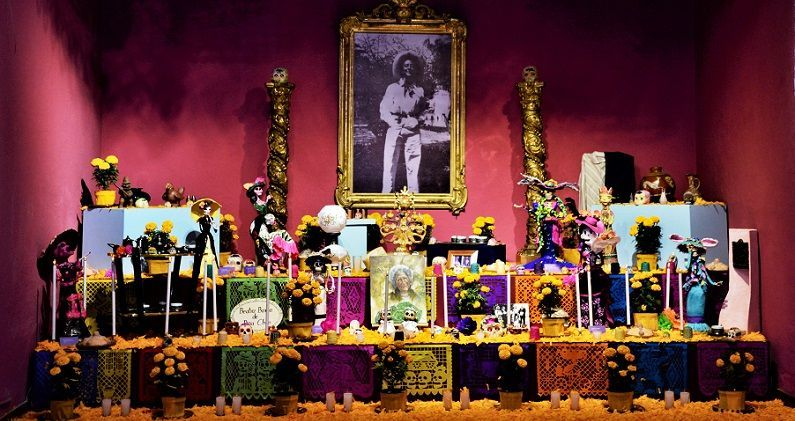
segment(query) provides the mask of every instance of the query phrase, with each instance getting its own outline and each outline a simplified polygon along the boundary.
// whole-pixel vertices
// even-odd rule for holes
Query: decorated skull
[[[284,83],[288,81],[288,71],[286,68],[278,67],[273,70],[272,76],[272,80],[277,83]]]
[[[533,81],[536,77],[536,68],[533,66],[528,66],[524,68],[523,67],[522,76],[525,81]]]
[[[406,321],[417,321],[417,313],[415,309],[411,307],[405,308],[403,320]]]
[[[251,323],[247,321],[245,321],[240,325],[239,329],[239,333],[241,336],[244,335],[249,335],[253,334],[253,327]]]
[[[634,198],[633,201],[635,205],[640,205],[649,204],[651,200],[650,199],[650,192],[646,190],[639,190],[634,194]]]

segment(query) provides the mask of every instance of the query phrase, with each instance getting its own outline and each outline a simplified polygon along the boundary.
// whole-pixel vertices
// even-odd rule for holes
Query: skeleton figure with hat
[[[611,283],[609,277],[603,269],[603,252],[608,247],[614,246],[621,240],[613,232],[607,230],[604,223],[595,215],[584,214],[575,220],[579,227],[580,237],[580,243],[579,248],[581,256],[580,266],[585,270],[589,270],[591,275],[592,300],[594,304],[594,325],[610,325],[613,321],[609,309],[611,299],[610,291]],[[585,324],[589,324],[587,303],[588,279],[588,273],[584,271],[579,274],[581,298],[587,298],[579,301],[581,305],[586,304],[581,313]]]
[[[78,232],[72,228],[57,235],[40,255],[37,261],[37,267],[41,278],[46,282],[52,279],[53,261],[57,272],[56,275],[59,286],[59,300],[57,329],[63,337],[88,337],[89,333],[85,322],[86,312],[82,305],[83,301],[82,295],[77,290],[76,286],[83,269],[80,260],[75,260],[74,256],[80,241]],[[56,291],[50,291],[52,295]]]
[[[212,199],[204,198],[196,201],[191,207],[191,215],[198,224],[200,229],[200,233],[196,239],[194,253],[194,260],[192,276],[194,283],[198,285],[198,281],[201,271],[206,269],[206,264],[215,264],[214,274],[219,266],[218,258],[215,252],[216,250],[213,231],[218,232],[219,226],[215,224],[214,218],[218,215],[221,205]]]
[[[680,252],[688,254],[689,258],[686,280],[683,286],[684,293],[686,294],[685,319],[688,323],[703,323],[706,301],[706,296],[709,286],[720,286],[722,284],[712,280],[707,270],[705,257],[707,248],[715,247],[719,241],[712,238],[686,238],[677,234],[673,234],[669,238],[676,243],[678,243],[677,248]],[[677,262],[674,259],[674,268]]]
[[[253,183],[245,183],[243,187],[249,199],[257,213],[257,215],[250,225],[249,233],[255,244],[255,251],[258,265],[265,266],[267,262],[272,261],[281,262],[282,258],[288,254],[294,257],[297,255],[297,246],[287,231],[279,227],[274,215],[267,212],[267,204],[272,199],[270,195],[263,197],[265,193],[265,179],[258,176]]]

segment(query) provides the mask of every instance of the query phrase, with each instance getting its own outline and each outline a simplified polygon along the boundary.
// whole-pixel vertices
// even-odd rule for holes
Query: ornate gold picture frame
[[[427,6],[415,4],[415,0],[393,0],[394,4],[381,5],[370,13],[347,17],[340,23],[340,71],[338,153],[338,180],[335,195],[337,203],[347,208],[387,208],[393,205],[395,193],[406,187],[415,193],[415,207],[423,209],[448,209],[456,214],[463,210],[467,197],[465,181],[464,147],[465,95],[465,49],[466,27],[461,21],[437,14]]]

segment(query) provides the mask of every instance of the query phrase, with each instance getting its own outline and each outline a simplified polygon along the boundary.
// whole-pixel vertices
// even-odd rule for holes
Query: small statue
[[[201,271],[206,270],[205,264],[214,264],[214,269],[213,273],[217,273],[217,269],[220,267],[216,250],[214,238],[212,231],[218,231],[219,227],[215,225],[214,218],[219,211],[221,205],[212,199],[206,198],[197,200],[191,208],[191,215],[198,224],[200,229],[200,233],[197,237],[195,242],[194,257],[192,276],[193,283],[198,286],[199,276]]]
[[[693,204],[702,198],[699,190],[701,184],[700,180],[698,176],[694,174],[687,174],[688,183],[688,187],[687,191],[683,195],[683,201],[687,204]]]
[[[179,207],[184,197],[184,187],[180,187],[179,189],[175,189],[172,183],[168,182],[165,187],[165,192],[163,193],[162,198],[165,202],[165,207]]]
[[[151,197],[148,193],[144,192],[142,188],[132,187],[128,177],[124,177],[122,185],[118,189],[120,200],[120,207],[147,207]]]
[[[59,291],[59,304],[57,329],[62,337],[87,337],[89,333],[85,322],[86,312],[82,305],[82,296],[77,290],[77,281],[82,273],[83,268],[80,260],[75,260],[74,256],[80,240],[77,230],[70,229],[56,236],[38,258],[37,264],[40,277],[48,283],[52,278],[53,262],[57,271],[56,278],[60,286]],[[51,298],[47,301],[52,302]]]
[[[683,288],[686,295],[685,318],[688,323],[702,323],[704,319],[704,314],[707,290],[709,286],[719,286],[722,282],[716,282],[712,280],[707,270],[705,261],[706,249],[716,246],[719,241],[711,238],[685,238],[677,234],[673,234],[669,238],[679,245],[677,247],[680,252],[689,254],[689,259],[688,272]]]
[[[635,192],[633,199],[633,203],[636,205],[643,205],[651,203],[651,193],[647,190],[639,190]]]
[[[417,320],[417,310],[413,306],[405,308],[403,317],[402,328],[406,339],[411,339],[416,336],[419,330]]]

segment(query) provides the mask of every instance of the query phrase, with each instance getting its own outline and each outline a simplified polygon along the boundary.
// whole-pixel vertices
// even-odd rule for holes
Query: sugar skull
[[[253,327],[251,323],[247,321],[245,321],[240,325],[239,329],[239,333],[241,336],[244,335],[249,335],[253,334]]]
[[[526,81],[530,82],[534,80],[535,80],[537,74],[536,69],[534,66],[528,66],[524,68],[523,67],[522,76],[525,81]]]
[[[639,190],[635,192],[633,202],[636,205],[640,205],[649,204],[651,201],[651,196],[649,191],[645,190]]]
[[[272,80],[277,83],[284,83],[288,81],[288,71],[286,68],[278,67],[273,70],[272,76]]]

